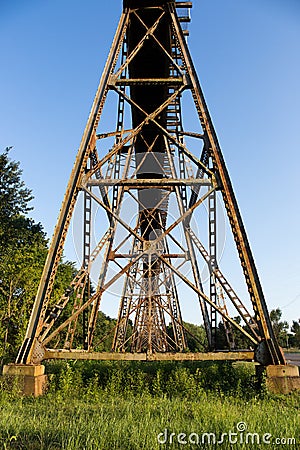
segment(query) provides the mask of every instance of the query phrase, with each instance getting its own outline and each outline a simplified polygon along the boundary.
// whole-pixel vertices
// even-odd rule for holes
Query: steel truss
[[[154,360],[171,359],[254,359],[262,364],[283,364],[285,360],[275,338],[257,271],[229,176],[186,41],[187,31],[180,26],[188,21],[188,15],[181,12],[191,8],[191,2],[176,2],[169,0],[146,0],[141,8],[139,1],[126,0],[124,7],[73,168],[43,272],[24,341],[17,357],[17,363],[37,363],[49,358]],[[59,301],[54,301],[51,295],[55,278],[75,205],[79,201],[83,201],[82,265],[69,287]],[[219,267],[217,198],[224,203],[250,297],[249,307],[243,303]],[[182,319],[182,287],[197,298],[207,337],[209,353],[189,353],[187,346],[188,331]],[[117,320],[107,334],[112,340],[111,353],[98,352],[94,340],[102,298],[112,290],[119,292],[119,310]],[[100,130],[100,121],[108,96],[112,93],[117,94],[117,121],[114,130]],[[189,92],[192,98],[199,127],[194,131],[184,126],[184,98]],[[207,210],[208,246],[200,239],[198,229],[203,226],[196,219],[197,211],[206,205]],[[217,325],[222,318],[228,342],[228,352],[218,352]],[[249,350],[241,351],[235,348],[235,329],[249,340]],[[200,264],[204,264],[209,274],[209,285],[207,290]],[[97,222],[96,207],[101,209],[101,224]],[[93,284],[96,269],[98,282]],[[100,230],[101,237],[93,241]],[[190,300],[190,308],[197,309]],[[118,288],[121,280],[124,288]]]

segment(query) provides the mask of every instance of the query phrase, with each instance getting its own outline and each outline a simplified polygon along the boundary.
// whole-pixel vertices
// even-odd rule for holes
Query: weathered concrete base
[[[292,365],[271,365],[266,367],[266,374],[268,378],[279,377],[299,377],[299,370],[298,366]]]
[[[260,375],[265,371],[266,375],[266,385],[268,390],[273,393],[280,394],[287,394],[291,392],[296,390],[300,390],[300,384],[299,367],[292,365],[270,365],[265,368],[261,366],[257,366],[257,374]]]
[[[32,365],[14,364],[10,364],[3,367],[3,375],[7,380],[8,384],[14,387],[19,391],[21,395],[37,397],[44,394],[47,388],[48,381],[47,379],[47,375],[45,375],[45,367],[42,365]]]

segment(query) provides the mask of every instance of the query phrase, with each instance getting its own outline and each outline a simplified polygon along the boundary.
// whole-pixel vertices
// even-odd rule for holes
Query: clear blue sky
[[[299,235],[300,143],[300,1],[293,0],[194,0],[189,45],[226,160],[248,232],[269,307],[282,307],[284,318],[290,321],[300,317],[300,239]],[[0,3],[0,150],[12,145],[11,158],[21,161],[25,182],[34,192],[32,217],[43,224],[47,233],[51,236],[74,159],[97,86],[121,11],[122,0],[105,1],[101,0],[11,0]]]

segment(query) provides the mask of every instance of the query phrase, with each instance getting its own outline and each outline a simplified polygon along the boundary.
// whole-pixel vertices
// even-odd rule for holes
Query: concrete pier
[[[257,375],[260,376],[264,373],[266,374],[266,385],[268,390],[273,393],[278,394],[287,394],[291,392],[296,390],[300,390],[300,384],[299,367],[294,365],[286,364],[288,365],[270,365],[265,367],[261,366],[256,366]]]
[[[42,365],[35,365],[13,364],[8,364],[3,367],[3,376],[7,378],[8,382],[10,382],[19,389],[21,395],[37,397],[44,394],[46,390],[47,386],[47,375],[45,375],[45,367]]]

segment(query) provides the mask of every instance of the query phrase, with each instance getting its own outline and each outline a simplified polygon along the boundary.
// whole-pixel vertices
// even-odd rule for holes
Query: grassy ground
[[[136,450],[212,448],[231,449],[300,448],[299,420],[300,394],[284,396],[271,396],[263,390],[258,391],[253,380],[253,368],[242,365],[236,367],[212,364],[205,367],[183,365],[149,366],[144,371],[140,367],[109,365],[52,367],[53,374],[50,390],[46,396],[37,399],[17,397],[13,387],[9,392],[2,389],[0,396],[0,449],[53,450],[59,449],[78,450],[113,450]],[[285,442],[277,444],[276,439],[296,438],[298,444]],[[106,379],[100,376],[106,373]],[[214,438],[221,443],[214,443]]]

